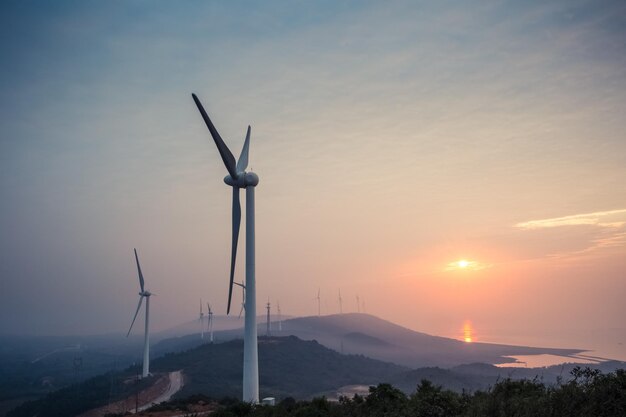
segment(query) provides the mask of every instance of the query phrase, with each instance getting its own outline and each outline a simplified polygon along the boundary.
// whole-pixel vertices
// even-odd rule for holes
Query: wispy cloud
[[[548,254],[548,257],[561,260],[566,259],[572,259],[600,252],[605,252],[626,246],[626,209],[612,210],[578,214],[560,217],[528,221],[515,224],[514,227],[526,230],[554,229],[568,227],[573,231],[572,227],[581,226],[581,231],[575,239],[579,240],[581,248],[570,250],[562,250]],[[567,239],[573,239],[571,235]]]
[[[626,222],[626,209],[620,209],[616,210],[604,211],[597,212],[571,215],[560,217],[528,221],[515,224],[515,227],[525,229],[537,229],[557,227],[583,225],[595,225],[603,227],[621,228]],[[611,217],[611,221],[601,221],[607,217]],[[614,217],[620,217],[623,219],[617,219]]]

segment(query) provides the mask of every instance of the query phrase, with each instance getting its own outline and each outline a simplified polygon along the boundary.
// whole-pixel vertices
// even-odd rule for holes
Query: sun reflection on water
[[[467,343],[472,343],[474,339],[473,334],[474,332],[470,321],[466,320],[463,327],[463,340]]]

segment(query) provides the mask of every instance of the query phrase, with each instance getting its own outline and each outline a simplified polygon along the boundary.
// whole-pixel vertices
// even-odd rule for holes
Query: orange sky
[[[337,313],[339,288],[344,298],[344,311],[356,311],[356,295],[365,302],[365,310],[417,330],[463,338],[464,322],[471,321],[475,339],[578,345],[594,338],[617,350],[625,342],[626,246],[626,69],[624,6],[618,2],[553,2],[548,5],[482,1],[471,7],[427,3],[260,5],[217,4],[156,5],[140,10],[128,4],[65,4],[59,10],[2,5],[2,43],[7,65],[0,79],[2,107],[0,130],[0,274],[0,332],[79,332],[124,331],[133,312],[137,287],[131,248],[138,247],[149,289],[159,295],[154,300],[154,327],[163,328],[195,317],[198,296],[225,312],[230,249],[230,191],[221,181],[226,172],[189,95],[196,91],[229,146],[238,153],[248,124],[252,125],[250,167],[261,176],[257,192],[257,268],[259,299],[279,300],[284,314],[316,314],[316,289],[321,288],[323,313]],[[471,262],[465,270],[449,269],[450,263],[463,259]],[[239,264],[237,279],[243,278],[243,263]]]

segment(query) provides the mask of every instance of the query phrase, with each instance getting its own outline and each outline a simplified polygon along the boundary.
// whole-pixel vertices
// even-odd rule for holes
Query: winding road
[[[169,385],[167,389],[160,395],[156,398],[151,400],[147,403],[140,406],[138,411],[143,411],[155,404],[158,404],[162,402],[167,401],[184,386],[184,383],[182,373],[182,369],[177,371],[171,372],[169,374]]]

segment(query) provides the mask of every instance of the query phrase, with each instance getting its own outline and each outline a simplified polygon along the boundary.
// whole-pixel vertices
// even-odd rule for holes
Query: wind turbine
[[[245,308],[245,285],[242,283],[234,282],[234,284],[241,287],[242,291],[242,297],[241,308],[239,313],[238,318],[241,318],[241,316]]]
[[[280,305],[278,301],[277,302],[277,306],[278,324],[278,332],[282,332],[282,319]]]
[[[270,337],[271,334],[270,329],[271,331],[270,324],[270,309],[271,307],[270,302],[268,297],[268,301],[266,305],[267,313],[267,317],[266,322],[267,326],[266,335],[268,337]]]
[[[207,314],[208,318],[207,329],[209,331],[210,339],[210,343],[214,343],[213,332],[213,312],[211,308],[209,303],[207,303],[207,309],[208,313]]]
[[[357,308],[357,312],[360,313],[360,300],[358,295],[356,295]]]
[[[342,299],[340,290],[339,288],[339,293],[338,298],[339,304],[340,314],[342,314]]]
[[[255,259],[255,207],[254,190],[259,181],[259,177],[254,172],[246,172],[251,128],[248,126],[246,138],[239,158],[236,162],[232,153],[222,139],[196,95],[192,94],[193,99],[209,130],[227,170],[229,175],[224,178],[224,182],[233,188],[232,218],[233,222],[232,233],[231,264],[227,313],[229,313],[231,303],[238,238],[241,218],[241,209],[239,192],[242,187],[246,190],[246,258],[245,283],[246,289],[245,306],[243,384],[243,400],[252,403],[259,403],[258,350],[256,315]]]
[[[200,306],[199,319],[201,330],[201,339],[205,338],[204,337],[204,314],[202,308],[202,301],[200,298]]]
[[[320,290],[318,287],[318,291],[316,299],[318,304],[318,316],[321,316],[321,303],[320,294]]]
[[[151,293],[144,288],[144,279],[138,258],[137,251],[135,248],[134,252],[137,266],[140,289],[139,295],[140,297],[137,309],[127,334],[127,338],[131,331],[140,309],[144,298],[146,299],[145,312],[145,332],[144,339],[143,362],[142,378],[145,378],[149,376],[149,305]]]

